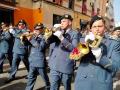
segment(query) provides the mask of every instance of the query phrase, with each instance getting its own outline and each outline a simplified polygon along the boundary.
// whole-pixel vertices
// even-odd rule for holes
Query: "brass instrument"
[[[1,29],[0,32],[0,38],[5,35],[1,34],[4,32],[8,32],[9,30],[9,28],[7,27],[5,27]]]
[[[74,48],[70,54],[69,58],[72,60],[80,60],[82,57],[90,52],[90,47],[93,48],[98,48],[102,40],[102,37],[98,35],[90,34],[92,35],[89,35],[85,41],[86,41],[84,45],[83,43],[78,43],[77,47]],[[93,37],[93,38],[92,39],[92,37]]]
[[[91,41],[93,40],[90,40],[86,41],[90,44],[88,45],[92,48],[95,48],[99,47],[100,44],[102,40],[102,37],[97,35],[95,36],[95,40]]]
[[[70,54],[69,58],[72,60],[80,60],[82,57],[90,52],[88,44],[78,43],[77,47],[73,49],[71,53]]]
[[[52,29],[50,29],[46,28],[44,32],[44,37],[46,41],[50,36],[52,36],[53,32]]]
[[[45,28],[45,30],[44,35],[46,41],[51,35],[52,37],[52,34],[59,30],[60,30],[61,24],[56,24],[52,27],[54,28],[48,29],[50,28]]]
[[[3,30],[3,32],[9,31],[9,28],[7,27],[6,26]]]
[[[20,35],[20,39],[22,44],[24,44],[24,40],[30,38],[34,35],[35,35],[34,32],[29,32],[31,33],[27,32],[29,33],[24,33]]]
[[[87,44],[88,42],[88,45],[92,48],[98,48],[103,38],[102,36],[97,35],[90,33],[92,34],[89,34],[87,40],[85,40]]]

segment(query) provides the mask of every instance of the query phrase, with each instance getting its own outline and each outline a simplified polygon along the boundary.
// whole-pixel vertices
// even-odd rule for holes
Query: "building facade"
[[[7,11],[7,14],[9,11],[10,15],[9,13],[10,18],[6,19],[8,18],[5,19],[5,17],[9,17],[4,15],[6,14],[0,14],[2,16],[4,16],[1,20],[0,22],[4,21],[8,23],[13,23],[15,26],[20,19],[24,19],[28,24],[28,26],[31,30],[33,29],[33,25],[38,22],[43,22],[46,26],[47,27],[52,27],[54,24],[59,23],[60,23],[60,17],[64,14],[70,14],[73,18],[73,28],[81,28],[81,25],[83,25],[87,23],[90,19],[90,17],[96,13],[96,10],[98,10],[98,5],[101,10],[99,11],[103,11],[104,8],[99,6],[104,5],[97,1],[104,1],[106,0],[0,0],[0,11]],[[97,7],[95,6],[96,4],[94,3],[98,3]],[[7,4],[8,2],[12,4]],[[2,2],[4,1],[4,3]]]

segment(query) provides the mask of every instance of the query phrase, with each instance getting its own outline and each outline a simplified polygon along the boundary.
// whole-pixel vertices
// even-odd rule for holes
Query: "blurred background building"
[[[3,22],[9,23],[13,23],[14,25],[21,19],[25,19],[27,22],[31,30],[32,28],[33,30],[33,25],[38,22],[43,22],[47,27],[51,27],[56,23],[60,23],[60,17],[64,14],[66,13],[72,15],[73,19],[74,17],[73,24],[73,28],[78,28],[83,29],[87,27],[88,21],[89,21],[91,16],[96,15],[100,15],[106,17],[106,20],[113,22],[114,22],[113,15],[113,1],[111,0],[0,0],[0,22],[5,21]],[[113,25],[115,24],[113,23],[112,23]]]
[[[120,8],[119,3],[120,5],[120,0],[114,0],[114,16],[115,26],[120,26]]]

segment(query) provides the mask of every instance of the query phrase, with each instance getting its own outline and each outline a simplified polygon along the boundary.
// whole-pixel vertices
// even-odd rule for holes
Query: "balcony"
[[[7,5],[14,6],[16,5],[16,0],[0,0],[0,3]]]

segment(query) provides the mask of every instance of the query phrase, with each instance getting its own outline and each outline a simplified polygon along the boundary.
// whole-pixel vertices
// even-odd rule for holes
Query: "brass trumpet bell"
[[[79,43],[76,48],[74,48],[72,52],[70,54],[70,59],[73,60],[77,60],[81,59],[84,55],[88,54],[90,50],[89,51],[89,47],[88,44],[85,44]]]
[[[21,42],[21,44],[24,44],[24,39],[29,38],[27,37],[31,38],[34,34],[35,35],[32,31],[31,33],[25,33],[21,34],[19,38],[20,38]]]
[[[86,34],[85,41],[91,48],[98,48],[103,38],[103,37],[96,34],[93,34],[91,31],[87,36]]]
[[[91,48],[95,48],[99,47],[100,44],[102,40],[102,37],[97,35],[95,35],[95,39],[93,40],[88,39],[87,42]]]
[[[45,39],[47,40],[52,34],[53,33],[52,30],[48,29],[49,28],[46,28],[44,34]]]

